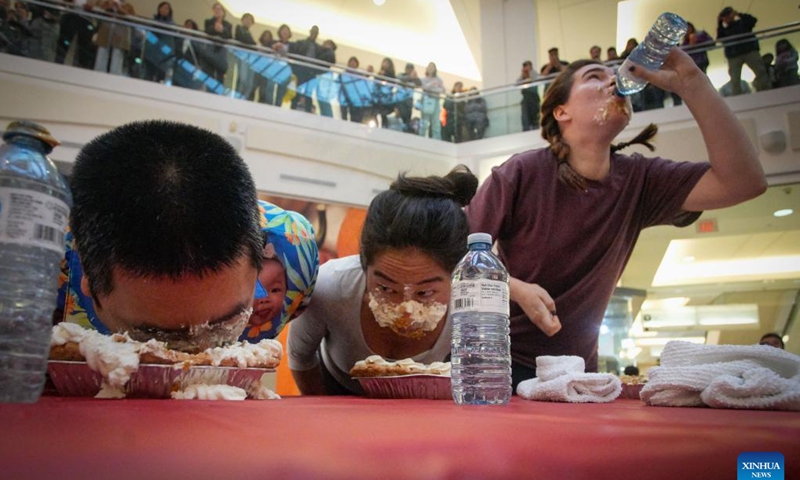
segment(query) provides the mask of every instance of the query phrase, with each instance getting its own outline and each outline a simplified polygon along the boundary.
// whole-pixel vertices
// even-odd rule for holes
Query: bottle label
[[[68,224],[69,208],[66,203],[59,199],[43,193],[24,189],[10,188],[0,188],[0,243],[8,243],[40,247],[59,252],[63,254],[65,250],[65,232]]]
[[[508,283],[502,281],[492,280],[477,280],[475,281],[460,281],[453,284],[451,299],[451,312],[454,314],[464,312],[495,313],[508,315],[510,311],[509,300],[509,288]]]

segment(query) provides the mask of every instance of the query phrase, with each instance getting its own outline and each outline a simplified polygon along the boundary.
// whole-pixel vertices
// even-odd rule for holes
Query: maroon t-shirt
[[[599,329],[608,303],[642,229],[652,225],[670,224],[682,227],[694,222],[702,212],[684,212],[681,206],[690,192],[709,167],[707,163],[678,162],[640,156],[612,155],[610,173],[601,181],[589,180],[586,191],[579,191],[558,180],[556,159],[548,147],[517,154],[493,170],[466,210],[472,232],[489,232],[496,241],[500,258],[512,276],[524,282],[540,284],[554,299],[562,329],[552,337],[548,337],[528,319],[517,304],[511,303],[511,348],[513,363],[535,369],[535,358],[541,355],[576,355],[585,358],[587,371],[596,371]]]

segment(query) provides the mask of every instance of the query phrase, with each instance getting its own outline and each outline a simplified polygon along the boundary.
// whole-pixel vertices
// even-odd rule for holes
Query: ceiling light
[[[641,307],[642,310],[656,310],[677,308],[685,306],[689,302],[690,298],[688,297],[668,297],[670,298],[656,299],[648,299],[644,301]]]
[[[683,258],[683,262],[686,263],[691,263],[695,261],[695,257],[693,256],[686,256]]]
[[[705,344],[705,337],[662,337],[660,338],[644,338],[635,340],[636,345],[641,346],[662,346],[671,341],[681,341],[698,344]]]
[[[774,212],[773,215],[776,217],[782,217],[787,216],[793,214],[793,209],[782,209]]]
[[[386,0],[373,0],[373,2],[376,6],[380,6],[384,5]]]
[[[785,280],[797,278],[800,264],[800,254],[775,255],[776,250],[755,250],[747,246],[774,241],[774,232],[745,235],[731,236],[725,238],[725,243],[720,246],[719,239],[675,239],[671,241],[652,280],[652,287],[663,287],[733,282],[760,281],[764,279]],[[696,261],[689,263],[682,261],[686,256],[696,256]],[[792,253],[789,249],[782,253]]]
[[[758,305],[754,304],[729,304],[725,305],[687,306],[669,309],[658,309],[648,310],[643,308],[640,312],[643,328],[647,330],[685,330],[689,327],[702,330],[712,328],[722,330],[732,330],[757,328],[759,324]]]

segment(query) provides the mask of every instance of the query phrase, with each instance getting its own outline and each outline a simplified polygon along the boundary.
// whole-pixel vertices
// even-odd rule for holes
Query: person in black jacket
[[[316,93],[319,106],[320,115],[329,117],[333,117],[333,112],[331,102],[338,93],[332,74],[329,67],[336,63],[335,53],[337,46],[334,41],[329,39],[324,41],[321,48],[317,52],[317,60],[326,64],[328,68],[320,68],[317,77]]]
[[[209,55],[200,59],[204,70],[211,76],[219,82],[224,84],[224,77],[227,71],[228,66],[227,57],[227,49],[222,45],[213,45],[209,50]],[[225,20],[226,12],[221,3],[217,2],[212,6],[213,17],[205,20],[204,25],[205,34],[227,40],[232,39],[232,26],[229,22]]]
[[[238,58],[238,83],[237,90],[245,99],[252,100],[255,86],[255,75],[251,65],[259,58],[258,54],[247,52],[243,50],[239,50],[235,52]],[[239,42],[249,46],[255,46],[256,42],[250,30],[255,22],[253,15],[249,13],[245,13],[241,19],[241,25],[235,26],[235,32],[234,39]]]
[[[312,108],[313,84],[311,81],[315,79],[317,74],[320,73],[320,69],[310,65],[304,65],[296,64],[293,68],[296,79],[297,93],[292,101],[292,109],[302,109],[310,113]],[[314,59],[317,59],[317,53],[320,48],[316,41],[319,33],[319,27],[315,25],[311,28],[308,38],[294,43],[290,45],[289,53]],[[312,59],[310,63],[315,63]]]
[[[727,41],[723,40],[724,50],[728,62],[733,96],[741,93],[740,84],[742,67],[746,63],[755,75],[753,86],[759,91],[771,88],[768,72],[759,52],[759,43],[752,31],[758,19],[746,13],[739,13],[731,7],[725,7],[718,16],[717,41],[727,37],[734,37]]]
[[[59,21],[60,26],[56,49],[56,55],[55,59],[56,63],[64,64],[71,46],[75,45],[75,51],[73,63],[77,63],[80,68],[93,69],[96,49],[92,41],[92,37],[96,32],[95,28],[91,21],[78,13],[68,12],[64,12]],[[65,0],[66,3],[73,4],[75,0]]]

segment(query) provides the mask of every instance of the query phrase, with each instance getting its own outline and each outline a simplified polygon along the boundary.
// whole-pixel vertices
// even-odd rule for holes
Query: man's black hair
[[[263,239],[259,226],[259,215],[255,185],[246,165],[232,146],[217,134],[186,124],[154,120],[126,124],[99,136],[83,147],[76,159],[71,180],[74,205],[71,213],[70,224],[83,269],[93,296],[109,294],[113,290],[112,273],[115,267],[135,276],[176,278],[185,274],[201,276],[235,264],[244,255],[255,269],[260,268]]]

